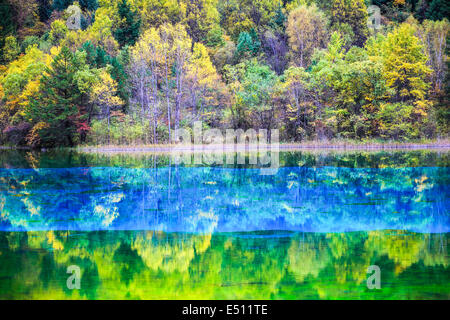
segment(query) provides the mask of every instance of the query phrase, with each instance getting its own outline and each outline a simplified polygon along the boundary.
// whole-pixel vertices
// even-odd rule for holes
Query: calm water
[[[450,299],[449,239],[450,231],[450,164],[448,151],[311,153],[301,152],[280,152],[280,168],[272,175],[264,175],[253,165],[175,165],[169,155],[133,154],[100,155],[58,151],[44,153],[0,151],[0,299],[335,299]],[[378,265],[381,271],[381,289],[367,289],[369,265]],[[67,266],[78,265],[81,271],[80,289],[69,290]]]

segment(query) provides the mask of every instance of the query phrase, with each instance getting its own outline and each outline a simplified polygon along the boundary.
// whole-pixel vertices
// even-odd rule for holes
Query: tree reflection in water
[[[172,166],[165,156],[111,156],[70,154],[63,156],[28,153],[15,158],[1,153],[0,187],[0,299],[337,299],[448,299],[450,274],[448,258],[449,212],[449,182],[448,155],[430,152],[394,153],[362,153],[332,154],[282,153],[278,174],[271,176],[260,176],[257,169],[246,166]],[[371,264],[381,267],[381,290],[369,290],[366,285],[367,269]],[[71,265],[79,265],[82,274],[80,290],[68,290],[66,268]]]

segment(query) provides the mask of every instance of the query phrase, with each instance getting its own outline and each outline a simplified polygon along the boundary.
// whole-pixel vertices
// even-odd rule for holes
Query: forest
[[[450,3],[445,0],[121,0],[0,0],[0,145],[40,148],[86,145],[144,145],[169,143],[173,130],[181,128],[191,129],[194,121],[201,121],[205,129],[279,129],[281,142],[353,140],[410,141],[445,139],[449,137],[449,29]]]

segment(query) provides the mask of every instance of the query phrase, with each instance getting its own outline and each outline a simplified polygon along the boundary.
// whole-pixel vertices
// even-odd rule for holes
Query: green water
[[[401,152],[363,152],[329,153],[281,152],[279,169],[273,176],[260,176],[256,167],[248,165],[174,165],[168,155],[143,155],[131,154],[105,155],[58,152],[37,153],[0,151],[0,299],[450,299],[450,279],[448,242],[450,233],[449,186],[450,177],[448,152],[423,151]],[[369,289],[367,268],[373,264],[380,268],[381,289]],[[81,269],[80,289],[69,289],[67,268],[74,265]]]

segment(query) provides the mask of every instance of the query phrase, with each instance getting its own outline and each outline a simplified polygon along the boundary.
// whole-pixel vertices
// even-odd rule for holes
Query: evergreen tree
[[[80,7],[83,9],[91,11],[95,11],[98,7],[98,1],[96,0],[79,0]]]
[[[42,22],[46,22],[50,17],[53,10],[50,0],[39,0],[38,3],[38,11],[40,19]]]
[[[72,4],[73,0],[54,0],[53,2],[53,6],[54,10],[61,11],[65,10],[68,6]]]
[[[101,47],[99,45],[96,49],[96,56],[95,60],[97,68],[100,68],[105,67],[108,62],[108,59],[109,57],[105,50]]]
[[[236,53],[239,57],[243,56],[252,56],[257,54],[260,48],[261,44],[259,40],[258,36],[254,29],[250,29],[252,30],[249,32],[241,32],[238,39]]]
[[[419,22],[423,22],[426,18],[428,7],[429,5],[426,0],[419,0],[419,1],[416,6],[416,8],[414,12],[414,16]]]
[[[78,2],[81,8],[81,9],[85,10],[94,11],[98,8],[98,1],[96,0],[79,0]],[[53,3],[53,7],[55,10],[62,11],[64,10],[72,4],[73,4],[74,0],[54,0]]]
[[[86,52],[86,63],[92,68],[103,68],[108,64],[113,68],[109,68],[108,70],[113,80],[117,81],[117,91],[120,98],[126,103],[124,105],[125,107],[128,100],[129,95],[127,85],[127,74],[125,71],[125,67],[129,62],[128,51],[128,47],[126,46],[122,49],[117,57],[111,57],[101,46],[95,47],[90,41],[86,41],[79,50]]]
[[[91,41],[86,41],[79,50],[82,51],[84,51],[86,54],[86,63],[91,67],[97,67],[96,64],[96,49],[94,45],[93,45]]]
[[[5,0],[0,0],[0,63],[3,57],[4,53],[3,53],[5,42],[6,37],[14,32],[16,28],[15,22],[12,18],[13,13],[13,9],[11,5]]]
[[[134,45],[139,36],[139,32],[141,21],[137,13],[132,10],[130,6],[126,0],[122,0],[118,5],[118,12],[120,19],[119,25],[114,32],[114,36],[115,38],[121,46],[127,45]]]
[[[127,86],[128,81],[128,77],[124,66],[128,65],[129,61],[129,53],[127,45],[121,51],[117,57],[112,57],[109,62],[112,67],[110,71],[111,76],[117,83],[117,91],[118,95],[124,102],[123,108],[126,108],[129,97],[129,90]]]
[[[275,12],[273,19],[272,17],[271,26],[273,27],[271,28],[284,30],[285,28],[285,23],[287,20],[287,16],[284,14],[282,5],[279,3],[278,7]]]
[[[37,97],[31,100],[26,110],[26,116],[30,122],[35,124],[28,139],[29,144],[33,146],[51,147],[56,146],[72,146],[74,143],[74,137],[76,133],[76,122],[79,112],[78,107],[78,103],[80,96],[80,92],[74,78],[75,73],[77,69],[77,63],[74,56],[67,47],[63,47],[58,55],[54,59],[51,64],[42,77],[39,90]]]
[[[433,20],[441,20],[445,18],[449,19],[450,15],[450,5],[449,1],[445,0],[433,0],[429,5],[427,10],[425,14],[426,19]]]

